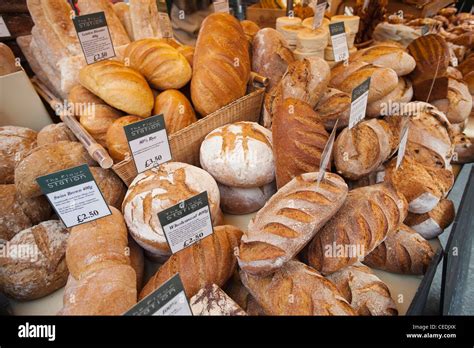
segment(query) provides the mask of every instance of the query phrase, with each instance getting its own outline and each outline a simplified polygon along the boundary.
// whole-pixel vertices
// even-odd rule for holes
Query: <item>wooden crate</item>
[[[286,15],[286,10],[280,9],[262,8],[259,4],[255,4],[248,7],[247,10],[246,18],[251,21],[255,22],[260,28],[268,28],[266,27],[275,28],[276,26],[276,22],[277,18],[281,17]]]

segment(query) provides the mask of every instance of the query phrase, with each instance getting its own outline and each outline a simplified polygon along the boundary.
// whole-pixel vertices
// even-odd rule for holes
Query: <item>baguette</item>
[[[318,233],[309,245],[307,252],[308,264],[325,275],[330,274],[361,260],[383,242],[388,234],[397,228],[399,224],[403,222],[407,214],[407,201],[394,188],[388,185],[379,184],[353,190],[349,192],[347,200],[338,212]]]
[[[126,31],[130,40],[135,41],[133,32],[133,28],[131,20],[130,10],[130,6],[127,4],[122,2],[118,2],[113,5],[113,9]]]
[[[260,275],[266,275],[280,268],[297,254],[338,210],[342,205],[347,195],[348,189],[341,177],[328,172],[318,188],[317,179],[319,173],[308,173],[297,177],[278,191],[249,223],[248,230],[242,238],[238,257],[239,267],[249,274]]]

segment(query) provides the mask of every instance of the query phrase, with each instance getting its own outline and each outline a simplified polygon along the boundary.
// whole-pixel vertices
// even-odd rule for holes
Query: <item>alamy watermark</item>
[[[0,244],[0,260],[4,258],[16,259],[34,262],[38,261],[40,251],[36,244],[13,244],[9,242],[5,242],[7,243]]]

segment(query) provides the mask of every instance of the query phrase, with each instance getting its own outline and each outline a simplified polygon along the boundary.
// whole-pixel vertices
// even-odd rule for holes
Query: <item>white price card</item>
[[[311,4],[313,9],[314,14],[313,21],[313,29],[315,29],[319,28],[322,24],[327,6],[327,1],[325,0],[313,0]]]
[[[8,29],[4,20],[2,16],[0,16],[0,37],[10,37],[11,35],[10,31]]]
[[[163,115],[158,115],[124,126],[124,129],[132,156],[138,173],[141,173],[154,167],[171,160],[172,157],[167,132],[165,127],[165,123]]]
[[[336,62],[347,60],[349,57],[349,52],[347,42],[347,35],[346,35],[344,22],[339,22],[335,23],[331,23],[329,26],[334,56]]]
[[[321,158],[319,173],[317,180],[317,185],[319,188],[320,182],[324,179],[326,171],[328,170],[328,165],[329,165],[333,150],[339,119],[337,119],[334,125],[333,129],[329,138],[326,144],[323,152]]]
[[[178,273],[157,289],[138,303],[123,315],[127,316],[192,316],[192,312],[188,301],[186,297],[183,285]]]
[[[39,177],[36,180],[43,192],[66,227],[70,228],[74,226],[90,222],[112,214],[87,164]]]
[[[407,144],[408,140],[409,130],[410,121],[408,119],[402,129],[401,134],[400,140],[397,157],[396,167],[397,171],[403,161],[406,151]]]
[[[453,50],[450,49],[450,62],[453,67],[457,67],[458,65],[458,59],[456,55]]]
[[[173,254],[183,249],[212,234],[213,229],[208,200],[207,192],[205,191],[187,200],[181,202],[176,205],[158,213],[158,217],[168,243]]]
[[[353,89],[352,94],[350,115],[349,122],[349,129],[353,128],[360,122],[365,118],[369,92],[371,79],[370,77],[357,87]]]
[[[92,64],[97,62],[115,57],[115,53],[110,33],[104,12],[96,13],[73,17],[73,22],[82,48],[87,64]]]
[[[354,14],[354,10],[353,8],[349,6],[345,6],[344,11],[344,15],[347,16],[353,16]]]
[[[227,0],[214,0],[213,3],[214,8],[214,12],[218,13],[219,12],[224,13],[228,13],[230,12],[229,1]]]

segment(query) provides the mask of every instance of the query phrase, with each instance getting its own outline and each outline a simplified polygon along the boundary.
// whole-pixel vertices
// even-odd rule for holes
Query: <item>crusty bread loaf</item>
[[[467,84],[462,81],[451,78],[448,79],[448,89],[447,98],[433,101],[432,104],[445,113],[451,123],[457,123],[464,122],[469,116],[471,112],[473,103],[472,102],[472,97],[468,88]]]
[[[246,215],[260,210],[265,204],[276,192],[276,186],[275,181],[271,183],[260,187],[250,188],[241,188],[228,186],[218,183],[219,191],[220,191],[221,205],[223,212],[235,215]]]
[[[398,83],[397,87],[391,92],[385,96],[378,100],[367,105],[366,116],[372,118],[380,116],[390,116],[394,110],[391,110],[390,105],[402,105],[411,101],[413,97],[413,88],[411,83],[408,79],[400,77]]]
[[[442,199],[434,209],[427,213],[423,214],[417,214],[409,213],[404,223],[410,227],[426,239],[431,239],[436,237],[442,233],[453,221],[455,217],[455,210],[453,202],[448,199]]]
[[[455,135],[452,139],[454,147],[454,155],[451,163],[460,164],[469,163],[474,162],[474,139],[469,137],[465,133],[461,133]]]
[[[128,240],[128,245],[130,256],[130,261],[131,265],[135,272],[137,280],[137,293],[142,290],[144,280],[145,272],[145,259],[143,250],[129,235]]]
[[[125,52],[125,59],[131,67],[142,73],[152,87],[160,90],[173,89],[178,89],[184,86],[190,81],[192,74],[192,70],[190,65],[186,58],[174,48],[163,41],[158,39],[143,39],[134,42],[129,45]]]
[[[280,268],[287,262],[298,254],[301,249],[305,246],[328,220],[335,214],[345,201],[348,189],[343,179],[335,174],[327,173],[318,187],[317,183],[318,173],[308,173],[297,177],[278,191],[249,223],[248,230],[242,238],[238,259],[240,268],[249,273],[259,275],[265,275],[275,271]]]
[[[387,235],[398,227],[404,220],[407,214],[407,203],[403,196],[392,187],[388,185],[379,184],[353,190],[349,192],[347,200],[338,212],[316,235],[310,244],[307,253],[309,265],[325,274],[331,274],[362,259],[384,241]]]
[[[242,283],[240,276],[239,271],[236,270],[231,278],[227,283],[224,289],[227,294],[250,316],[264,316],[266,315],[264,311],[255,299],[250,293],[246,287]]]
[[[312,107],[304,102],[294,99],[286,99],[277,109],[273,122],[272,132],[273,136],[273,148],[275,160],[277,187],[281,188],[287,183],[295,177],[303,173],[313,172],[319,169],[322,154],[329,136],[324,127],[323,123],[316,112],[313,111]]]
[[[193,64],[193,77],[191,83],[191,94],[193,103],[197,112],[203,116],[207,115],[245,95],[250,75],[250,60],[247,41],[240,23],[232,15],[224,13],[214,13],[205,18],[201,26],[196,46]]]
[[[110,169],[105,169],[98,167],[91,167],[90,169],[93,176],[107,204],[116,208],[120,209],[127,190],[125,185],[121,179]]]
[[[227,225],[216,227],[213,234],[172,255],[158,270],[147,283],[140,294],[140,299],[144,298],[162,285],[173,276],[177,273],[179,274],[188,298],[193,297],[203,286],[215,283],[218,286],[222,287],[232,275],[236,267],[236,258],[234,252],[237,247],[243,232],[232,226]]]
[[[432,258],[434,253],[430,245],[423,237],[407,226],[402,224],[395,230],[388,234],[384,242],[368,255],[365,258],[363,262],[369,267],[383,270],[395,273],[420,275],[425,273]]]
[[[18,164],[15,170],[15,181],[16,187],[21,196],[28,198],[38,197],[42,194],[41,190],[36,181],[36,178],[59,171],[84,164],[92,166],[98,165],[89,155],[81,143],[75,142],[62,141],[57,143],[44,145],[33,150]]]
[[[65,123],[59,122],[61,123],[48,125],[41,129],[37,136],[37,145],[41,146],[62,141],[69,141],[73,142],[78,141],[73,132],[69,129]]]
[[[128,67],[121,63],[116,61],[106,60],[85,67],[80,71],[79,78],[81,84],[86,88],[110,105],[129,114],[144,117],[150,117],[154,102],[154,96],[144,77],[134,69]]]
[[[155,0],[129,0],[130,10],[130,17],[133,30],[134,40],[138,40],[148,38],[154,38],[152,37],[161,38],[161,32],[159,22],[158,9],[157,4]]]
[[[141,120],[141,118],[137,116],[126,116],[116,119],[110,126],[107,131],[106,136],[106,144],[110,155],[115,162],[119,162],[124,160],[127,156],[131,158],[130,150],[124,128],[124,126],[137,122]]]
[[[16,63],[15,57],[13,53],[9,47],[5,44],[4,43],[0,43],[0,76],[8,75],[17,71],[21,69],[20,68]]]
[[[242,271],[240,271],[242,282],[268,315],[355,315],[356,313],[333,284],[328,280],[320,275],[317,271],[298,261],[291,260],[273,274],[263,277],[251,275]]]
[[[227,125],[220,127],[209,133],[201,144],[200,153],[200,161],[202,168],[211,174],[218,182],[232,187],[251,188],[262,186],[273,182],[275,178],[275,169],[272,145],[272,136],[271,132],[258,124],[254,122],[238,122],[236,123]]]
[[[67,245],[66,256],[67,265],[70,272],[70,278],[64,294],[64,306],[59,314],[66,315],[121,315],[137,302],[136,275],[130,264],[126,225],[121,214],[117,209],[110,207],[112,215],[84,224],[72,228],[70,238]]]
[[[416,63],[413,57],[407,53],[404,49],[392,46],[380,45],[376,45],[359,51],[354,55],[353,59],[362,61],[379,66],[392,69],[396,72],[398,76],[404,76],[410,73],[415,69]]]
[[[168,135],[175,133],[184,128],[197,121],[196,115],[191,104],[184,94],[177,90],[171,90],[167,90],[159,94],[156,98],[153,114],[158,115],[163,114]]]
[[[24,230],[15,235],[4,248],[17,251],[0,258],[0,291],[12,298],[23,301],[37,299],[46,296],[65,285],[68,274],[65,258],[66,244],[69,236],[69,232],[60,221],[45,221],[33,227]]]
[[[118,2],[113,5],[113,9],[126,31],[131,41],[135,41],[134,37],[133,28],[132,21],[131,23],[130,7],[127,3],[119,2]]]
[[[243,316],[247,315],[243,309],[236,303],[219,287],[215,284],[210,284],[205,286],[195,295],[190,300],[190,306],[194,316]]]
[[[187,164],[175,162],[168,162],[138,175],[130,186],[125,198],[122,208],[127,225],[132,236],[142,248],[146,250],[150,256],[164,261],[171,253],[169,246],[158,218],[158,213],[185,200],[195,196],[202,192],[207,191],[211,216],[214,224],[220,212],[220,199],[217,184],[210,174],[199,168]]]
[[[249,53],[251,60],[252,58],[253,46],[253,41],[260,28],[255,22],[248,20],[242,20],[240,23],[247,39],[249,44]]]
[[[21,127],[9,126],[0,127],[0,184],[12,184],[14,181],[14,174],[15,168],[22,159],[33,149],[37,146],[37,133],[30,129]]]
[[[326,130],[332,130],[337,119],[338,121],[338,128],[343,128],[347,126],[349,122],[350,111],[351,107],[351,96],[347,93],[338,90],[334,88],[328,88],[319,101],[315,108],[315,110],[324,123]]]
[[[353,73],[364,67],[370,66],[369,64],[362,61],[349,61],[349,64],[347,66],[342,62],[337,63],[331,70],[331,78],[329,84],[330,87],[336,88]]]
[[[385,283],[380,280],[372,271],[371,269],[359,263],[357,263],[332,274],[327,277],[338,289],[342,295],[351,305],[356,311],[358,315],[373,316],[390,316],[397,315],[398,311],[396,305],[391,296],[390,291]]]
[[[36,197],[37,198],[26,199],[22,198],[16,191],[15,185],[12,184],[8,185],[0,185],[0,205],[2,208],[0,212],[0,240],[9,241],[18,233],[48,219],[52,213],[51,207],[44,196]]]

